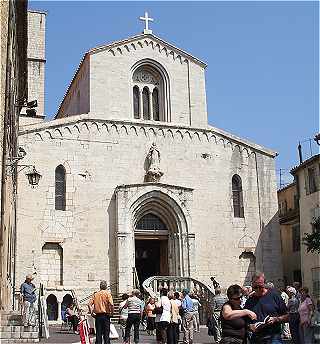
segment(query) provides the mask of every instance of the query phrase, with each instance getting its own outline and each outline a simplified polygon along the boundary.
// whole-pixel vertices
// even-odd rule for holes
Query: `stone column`
[[[117,245],[118,253],[117,251],[118,259],[118,292],[120,293],[124,293],[129,291],[133,286],[133,277],[132,270],[135,265],[134,260],[134,246],[132,237],[131,233],[123,232],[117,232]]]
[[[149,87],[148,89],[149,95],[149,118],[150,120],[154,120],[153,115],[152,97],[152,91]]]
[[[143,88],[142,90],[139,86],[139,111],[140,119],[143,119],[143,95],[142,97]]]
[[[59,300],[57,300],[58,306],[58,316],[57,320],[60,324],[62,321],[61,312],[61,308],[62,302]]]

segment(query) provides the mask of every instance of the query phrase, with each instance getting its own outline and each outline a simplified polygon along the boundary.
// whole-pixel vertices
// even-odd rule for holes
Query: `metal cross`
[[[143,32],[145,34],[151,34],[152,32],[152,30],[149,30],[149,21],[153,22],[155,20],[152,18],[148,17],[148,12],[145,12],[145,16],[144,17],[140,17],[138,18],[142,21],[145,21],[145,28]]]

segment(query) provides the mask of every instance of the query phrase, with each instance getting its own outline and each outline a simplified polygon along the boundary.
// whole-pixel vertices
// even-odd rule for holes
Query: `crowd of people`
[[[227,290],[227,299],[224,303],[223,297],[218,292],[212,315],[209,319],[209,332],[211,330],[216,342],[223,344],[242,344],[246,343],[257,344],[279,344],[283,343],[283,339],[290,339],[292,344],[311,344],[320,343],[320,300],[313,302],[306,287],[302,288],[296,283],[281,290],[277,290],[271,282],[266,282],[265,277],[263,273],[258,273],[253,276],[251,287],[241,287],[238,285],[231,285]]]
[[[161,288],[159,295],[146,298],[141,294],[140,290],[134,289],[130,295],[124,293],[119,308],[120,315],[119,322],[121,327],[123,343],[139,343],[139,329],[141,324],[145,324],[145,329],[149,336],[155,336],[157,344],[177,344],[182,335],[184,344],[192,344],[194,332],[200,332],[200,309],[207,319],[208,335],[212,337],[214,343],[225,344],[282,344],[284,339],[290,339],[292,344],[320,344],[320,300],[312,300],[306,287],[301,288],[299,282],[278,291],[271,282],[266,282],[264,273],[257,273],[253,276],[251,286],[243,287],[236,284],[229,286],[225,296],[219,286],[215,286],[215,296],[210,302],[206,300],[201,304],[201,295],[197,295],[197,291],[191,291],[186,288],[181,291],[169,290],[165,287]],[[113,300],[106,281],[101,281],[99,291],[94,294],[89,304],[89,311],[95,319],[96,339],[96,344],[110,344],[110,319],[114,312]],[[32,276],[28,275],[25,282],[21,286],[21,297],[24,308],[23,319],[25,326],[34,325],[35,286],[32,282]],[[78,318],[71,304],[66,308],[66,316],[76,332],[78,324]],[[129,337],[133,326],[133,338]]]
[[[205,310],[207,319],[208,335],[213,337],[213,342],[223,344],[278,344],[283,343],[283,339],[291,340],[291,344],[313,344],[320,343],[320,300],[314,302],[309,295],[307,287],[301,288],[298,283],[280,290],[274,287],[273,282],[266,282],[264,273],[256,273],[253,277],[251,286],[243,287],[235,284],[230,286],[224,295],[219,287],[215,287],[215,296]],[[155,335],[158,344],[177,344],[181,333],[183,337],[183,343],[188,344],[193,343],[193,333],[200,330],[199,309],[202,308],[198,295],[185,288],[182,292],[172,291],[162,288],[158,298],[150,297],[145,304],[139,290],[133,290],[132,296],[124,295],[124,299],[120,306],[120,316],[123,332],[123,342],[128,344],[129,340],[131,327],[134,326],[134,343],[139,343],[139,325],[146,316],[146,330],[149,335]]]
[[[184,343],[193,343],[193,332],[200,332],[200,327],[199,308],[201,304],[198,297],[187,289],[183,289],[182,293],[162,288],[159,297],[149,297],[145,303],[139,290],[135,289],[130,297],[126,294],[122,295],[123,300],[120,304],[119,308],[120,314],[120,322],[122,330],[122,337],[125,344],[129,343],[132,325],[134,328],[134,334],[133,339],[134,343],[139,343],[139,327],[141,322],[146,322],[146,330],[149,336],[155,336],[157,343],[177,344],[179,340],[181,330],[182,330]]]

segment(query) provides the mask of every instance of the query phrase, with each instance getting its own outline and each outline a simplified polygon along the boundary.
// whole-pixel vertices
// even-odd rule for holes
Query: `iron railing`
[[[190,277],[170,276],[151,276],[144,281],[142,285],[145,292],[153,297],[163,288],[170,290],[177,291],[181,291],[186,288],[187,288],[192,292],[199,298],[201,306],[199,310],[200,322],[202,324],[206,324],[208,316],[210,316],[212,309],[213,299],[215,295],[214,289],[208,286],[202,282]]]

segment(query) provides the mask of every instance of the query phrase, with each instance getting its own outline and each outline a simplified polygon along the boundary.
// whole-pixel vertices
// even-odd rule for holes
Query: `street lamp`
[[[40,180],[42,176],[41,175],[36,169],[34,165],[26,164],[18,164],[19,161],[23,159],[26,155],[27,154],[23,148],[19,147],[18,154],[19,155],[15,157],[11,157],[8,163],[7,162],[7,167],[8,169],[6,174],[9,175],[13,175],[16,166],[17,170],[16,168],[17,174],[26,168],[31,168],[31,170],[27,173],[26,174],[29,183],[33,188],[38,185]]]
[[[42,176],[36,171],[35,166],[32,166],[32,170],[30,172],[26,173],[27,178],[28,178],[29,183],[33,188],[38,185],[40,180]]]

